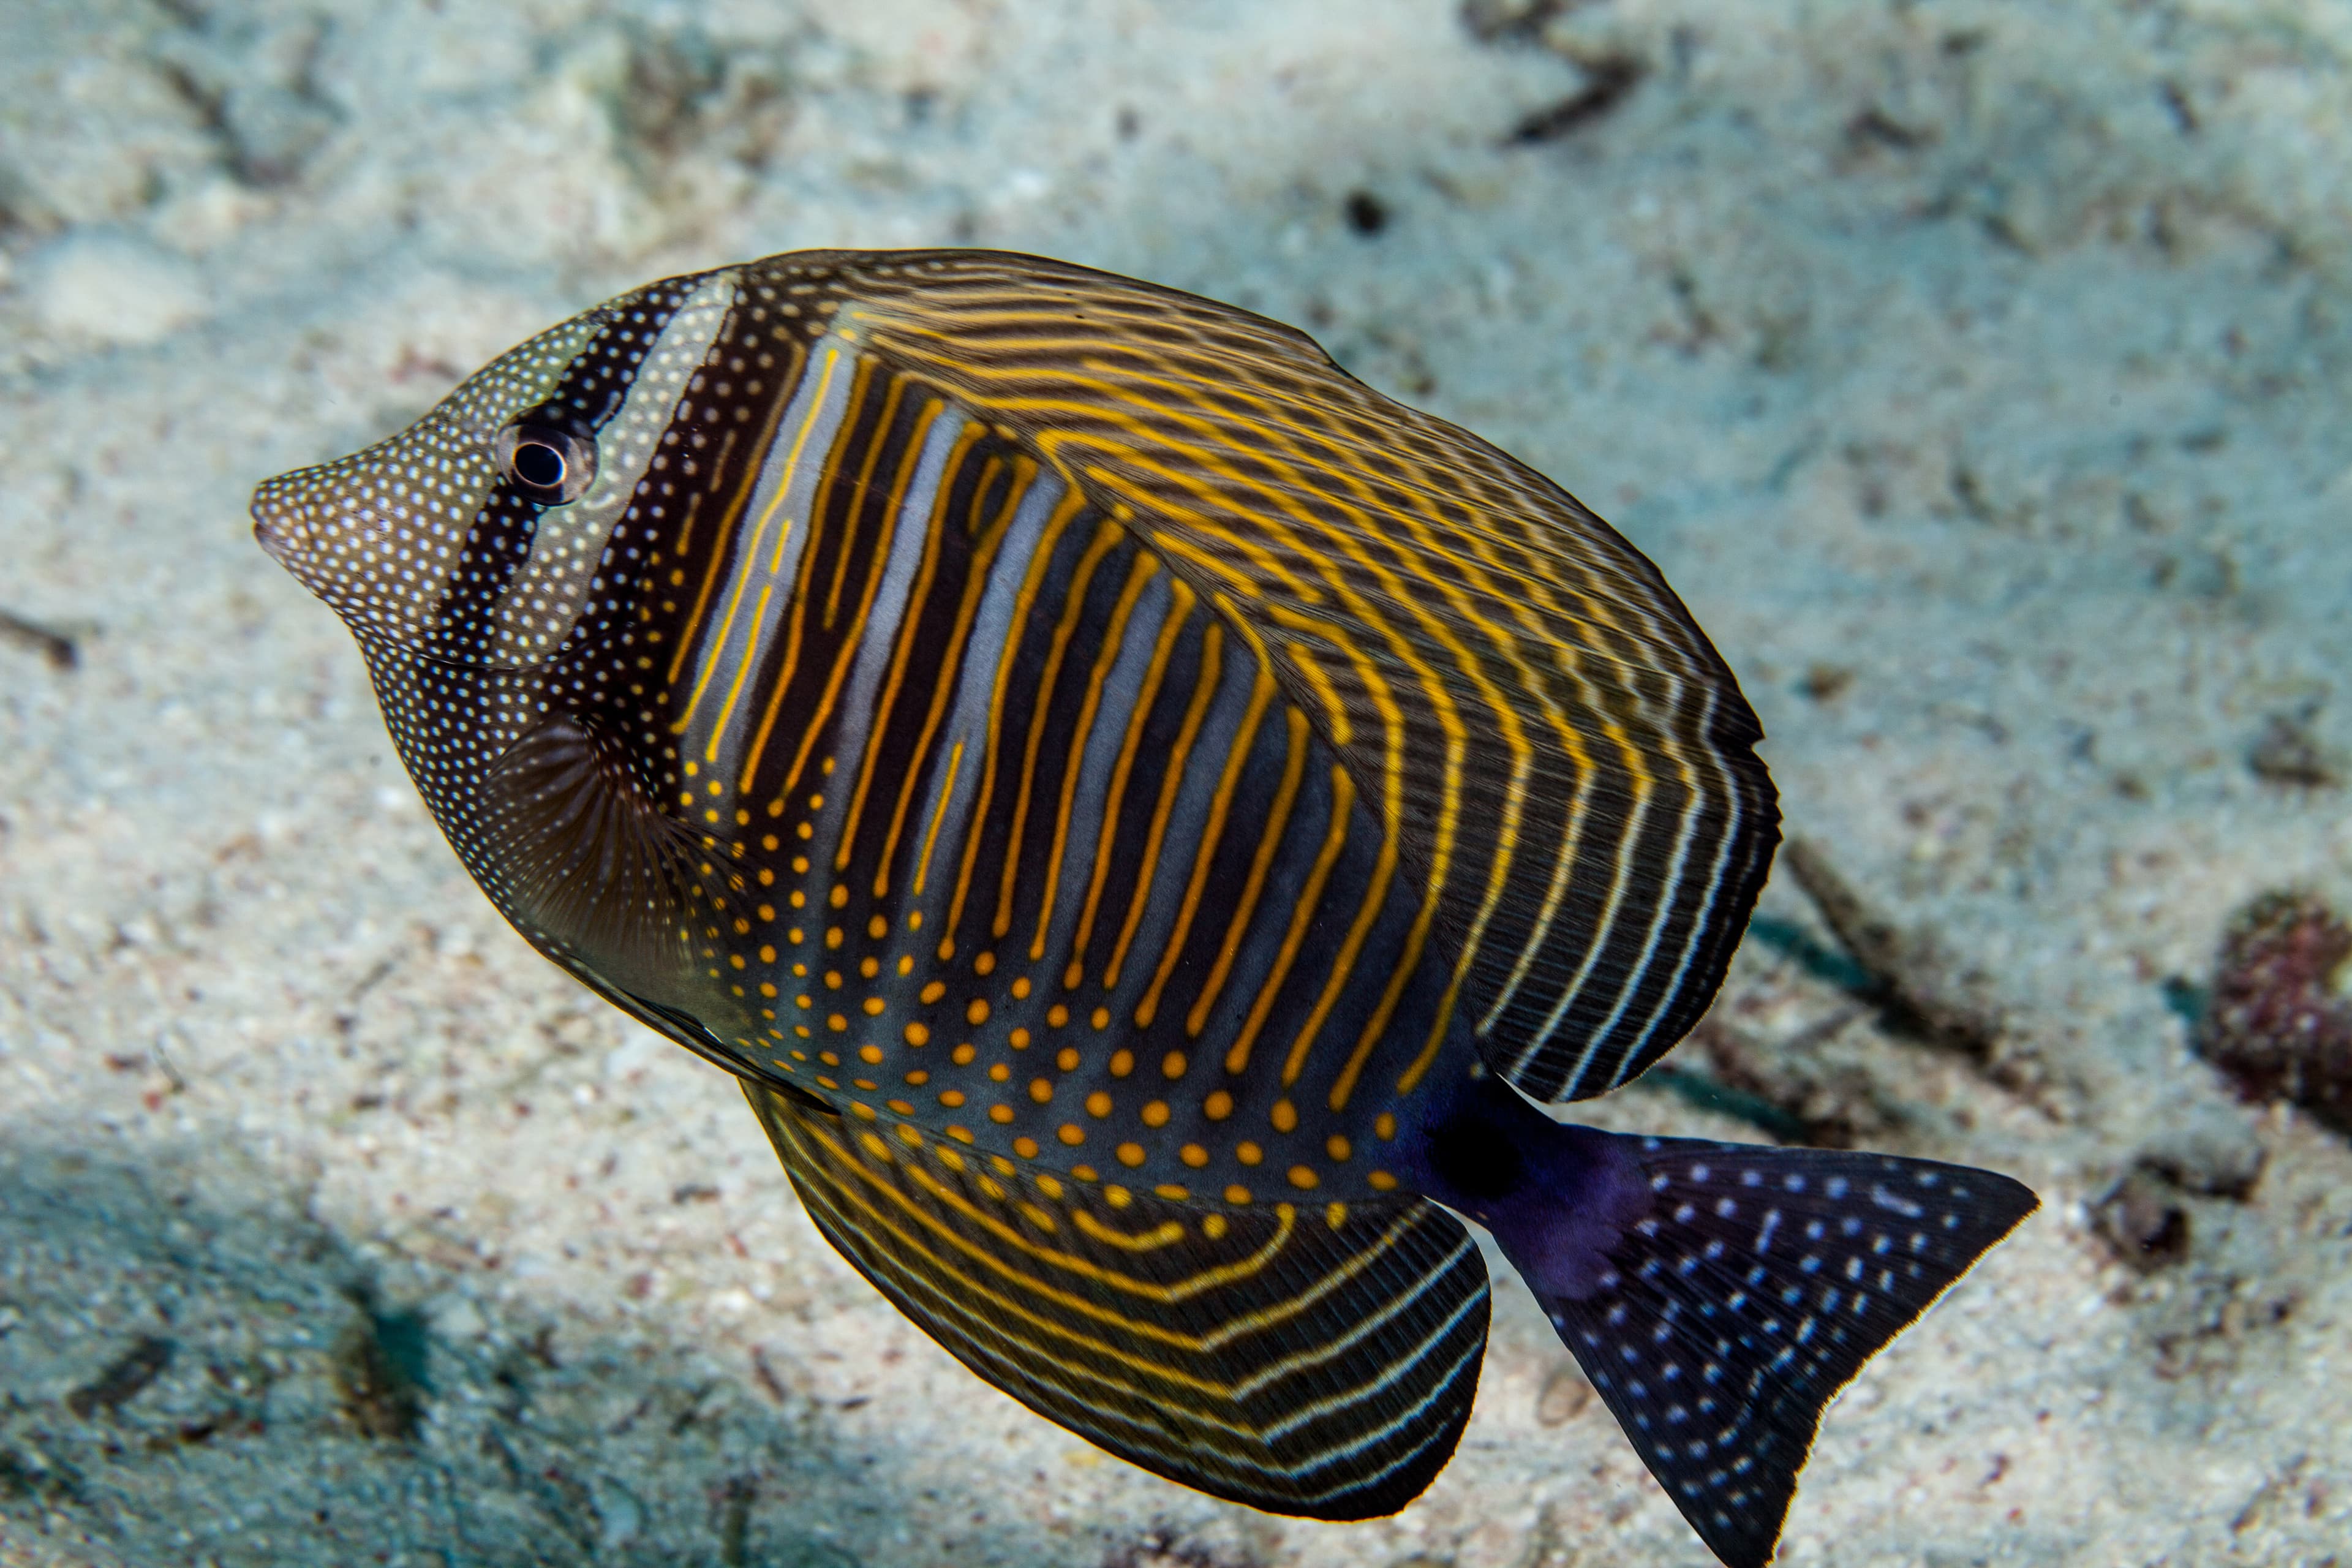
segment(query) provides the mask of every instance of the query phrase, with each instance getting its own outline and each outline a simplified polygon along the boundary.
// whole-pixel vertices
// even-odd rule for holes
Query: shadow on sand
[[[404,1277],[396,1302],[359,1249],[263,1184],[227,1195],[217,1150],[174,1166],[142,1169],[54,1146],[0,1146],[0,1537],[95,1544],[128,1563],[502,1565],[578,1563],[845,1568],[873,1562],[899,1508],[855,1456],[838,1455],[822,1412],[803,1401],[779,1406],[677,1343],[597,1342],[449,1288],[436,1295]]]

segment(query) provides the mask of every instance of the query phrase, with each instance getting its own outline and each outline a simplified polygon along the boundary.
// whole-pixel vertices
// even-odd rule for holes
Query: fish
[[[1675,1507],[1731,1568],[1769,1561],[1827,1401],[2037,1205],[2010,1176],[1916,1158],[1608,1132],[1544,1111],[1626,1084],[1683,1037],[1717,992],[1779,842],[1777,797],[1736,678],[1654,563],[1559,487],[1474,435],[1375,393],[1291,327],[1193,295],[1034,256],[940,250],[797,252],[647,283],[491,361],[407,429],[356,454],[263,482],[250,509],[257,541],[355,634],[394,746],[456,853],[523,939],[612,1005],[738,1079],[814,1225],[896,1307],[984,1381],[1115,1456],[1197,1489],[1276,1514],[1348,1521],[1402,1510],[1454,1456],[1484,1361],[1491,1287],[1471,1222],[1492,1235]]]

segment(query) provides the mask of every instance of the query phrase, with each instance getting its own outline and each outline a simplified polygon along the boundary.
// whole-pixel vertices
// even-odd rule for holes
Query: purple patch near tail
[[[1498,1078],[1484,1074],[1463,1081],[1423,1125],[1408,1130],[1392,1156],[1408,1187],[1475,1220],[1495,1234],[1527,1283],[1538,1295],[1581,1301],[1594,1294],[1613,1268],[1606,1251],[1654,1205],[1631,1141],[1599,1130],[1554,1122]]]

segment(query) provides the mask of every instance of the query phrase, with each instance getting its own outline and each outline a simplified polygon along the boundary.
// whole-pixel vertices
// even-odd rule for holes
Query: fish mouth
[[[293,570],[302,545],[302,531],[298,519],[276,492],[280,481],[271,480],[257,489],[248,510],[253,535],[259,546],[283,567]]]
[[[267,518],[257,514],[252,518],[252,532],[257,544],[282,566],[290,566],[289,544]]]

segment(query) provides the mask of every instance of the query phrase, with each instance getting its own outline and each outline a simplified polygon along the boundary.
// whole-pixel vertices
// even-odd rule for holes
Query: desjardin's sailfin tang
[[[1767,1559],[1825,1400],[2033,1204],[2005,1177],[1883,1157],[1632,1139],[1552,1123],[1525,1101],[1595,1096],[1639,1073],[1682,1036],[1716,992],[1779,837],[1756,721],[1727,669],[1650,562],[1561,489],[1475,437],[1363,388],[1299,332],[1211,301],[1034,257],[939,252],[809,252],[648,284],[511,350],[397,437],[257,489],[255,534],[358,636],[400,754],[467,867],[526,938],[619,1007],[740,1077],[812,1217],[849,1261],[970,1368],[1049,1418],[1169,1479],[1279,1513],[1350,1520],[1395,1511],[1428,1484],[1460,1440],[1486,1330],[1486,1273],[1455,1210],[1487,1222],[1678,1507],[1735,1568]]]

